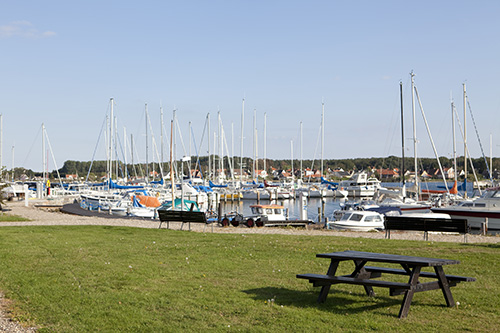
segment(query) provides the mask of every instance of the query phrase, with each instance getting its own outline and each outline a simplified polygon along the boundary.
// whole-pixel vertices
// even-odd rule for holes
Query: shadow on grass
[[[315,308],[326,312],[340,314],[349,314],[360,313],[368,311],[375,311],[382,315],[387,315],[397,317],[399,313],[399,308],[402,302],[402,298],[393,298],[377,295],[374,297],[367,296],[364,292],[354,293],[338,290],[331,290],[325,302],[323,303],[318,303],[319,289],[302,291],[275,287],[263,287],[243,291],[259,302],[265,302],[274,299],[276,304],[300,308]],[[397,312],[387,311],[388,306],[397,308]]]
[[[481,247],[493,249],[500,249],[500,244],[496,243],[466,243],[461,245],[468,247]]]

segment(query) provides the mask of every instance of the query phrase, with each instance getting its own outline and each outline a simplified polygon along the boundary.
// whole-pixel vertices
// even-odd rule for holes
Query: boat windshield
[[[363,215],[362,214],[354,213],[346,213],[341,219],[341,221],[348,221],[346,220],[353,221],[361,221],[363,217]]]
[[[280,209],[274,209],[275,214],[279,215],[282,214],[282,210]]]
[[[255,214],[263,214],[263,210],[262,207],[251,207],[252,213]]]
[[[376,215],[372,215],[370,216],[366,216],[365,221],[368,222],[378,222],[382,221],[382,220],[381,216]]]

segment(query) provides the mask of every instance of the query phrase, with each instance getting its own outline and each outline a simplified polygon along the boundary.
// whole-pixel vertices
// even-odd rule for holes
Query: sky
[[[463,87],[465,83],[469,104],[465,120],[468,147],[472,157],[500,156],[500,65],[500,22],[497,18],[500,8],[498,1],[264,1],[34,1],[0,1],[0,113],[2,117],[2,165],[11,170],[12,166],[42,171],[44,157],[48,159],[48,169],[61,168],[66,160],[88,161],[107,159],[103,129],[110,107],[110,98],[114,100],[113,112],[117,122],[117,140],[126,151],[134,138],[134,162],[158,161],[161,148],[160,108],[164,113],[163,134],[164,159],[168,159],[168,143],[173,109],[176,115],[176,158],[208,154],[207,114],[210,114],[210,150],[214,153],[214,141],[219,142],[218,115],[221,121],[230,155],[250,157],[256,156],[274,159],[322,159],[338,159],[368,157],[401,156],[401,116],[399,84],[403,83],[405,156],[414,156],[410,71],[415,74],[414,81],[424,113],[415,101],[417,153],[418,157],[434,157],[430,136],[439,156],[453,157],[452,98],[463,127]],[[456,154],[463,156],[465,146],[456,120]],[[324,141],[321,149],[321,122],[324,106]],[[46,147],[42,147],[42,123],[46,131]],[[146,103],[151,124],[146,133]],[[244,99],[244,126],[240,129]]]

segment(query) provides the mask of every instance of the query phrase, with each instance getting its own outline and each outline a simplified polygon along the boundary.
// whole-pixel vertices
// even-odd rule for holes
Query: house
[[[329,169],[328,172],[329,173],[331,177],[338,178],[343,178],[348,177],[352,175],[353,174],[346,171],[345,171],[341,168],[333,170]]]
[[[234,172],[234,178],[240,180],[247,179],[249,178],[249,174],[247,170],[243,169],[242,169],[240,173],[240,169],[235,169]]]
[[[266,178],[268,175],[266,170],[255,170],[255,173],[257,177]]]
[[[420,178],[423,179],[429,179],[433,177],[427,173],[428,172],[424,170],[420,175]]]
[[[396,169],[381,169],[377,171],[379,174],[380,179],[392,179],[400,177],[399,173],[399,169],[395,168]]]
[[[453,179],[455,176],[455,172],[454,168],[450,167],[452,168],[444,168],[443,171],[445,175],[445,178],[449,179]],[[435,178],[436,177],[442,177],[440,169],[436,169],[433,174]]]

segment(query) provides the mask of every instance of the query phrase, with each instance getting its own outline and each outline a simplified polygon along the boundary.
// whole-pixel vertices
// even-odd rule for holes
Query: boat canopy
[[[228,187],[227,183],[226,185],[217,185],[213,183],[213,182],[209,180],[209,186],[212,188],[226,188]]]
[[[174,208],[172,208],[172,201],[166,201],[157,209],[168,210],[173,210],[192,211],[199,212],[200,210],[196,201],[177,198],[174,201]],[[182,207],[182,200],[184,204],[184,207]]]
[[[339,184],[340,183],[332,182],[327,180],[323,177],[321,177],[321,184],[330,184],[328,185],[338,186]]]

